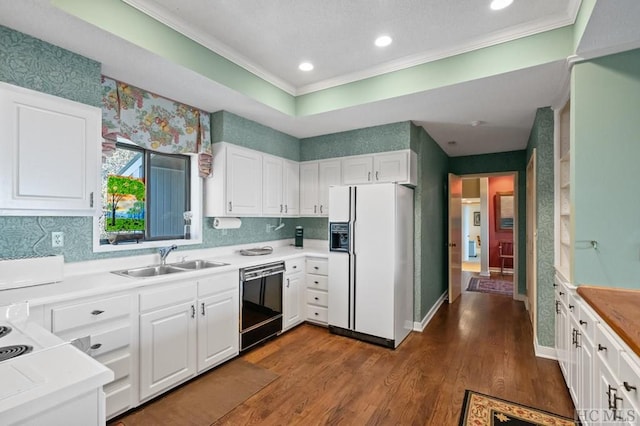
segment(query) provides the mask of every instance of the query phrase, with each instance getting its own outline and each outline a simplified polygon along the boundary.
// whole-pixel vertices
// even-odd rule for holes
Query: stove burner
[[[0,362],[28,353],[32,351],[33,347],[29,345],[14,345],[12,346],[0,347]]]
[[[1,326],[0,324],[0,338],[6,335],[7,335],[12,331],[11,327],[5,326]]]

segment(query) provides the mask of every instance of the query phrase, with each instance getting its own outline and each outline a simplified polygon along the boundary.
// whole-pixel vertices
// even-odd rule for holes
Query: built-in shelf
[[[570,275],[572,246],[571,243],[571,208],[570,161],[571,157],[570,152],[570,105],[568,101],[556,117],[558,121],[558,142],[556,156],[558,176],[557,187],[557,202],[558,204],[556,221],[558,225],[557,244],[558,255],[556,259],[556,269],[570,281],[573,279]]]

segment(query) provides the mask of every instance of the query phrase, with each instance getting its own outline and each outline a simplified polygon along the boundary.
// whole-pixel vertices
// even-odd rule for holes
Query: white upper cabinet
[[[397,151],[367,155],[348,157],[342,158],[342,184],[347,185],[374,183],[384,183],[395,182],[403,184],[413,185],[417,185],[417,154],[410,150]]]
[[[76,102],[0,82],[0,181],[0,215],[33,215],[84,216],[96,214],[97,199],[99,195],[98,184],[101,132],[101,109]]]
[[[285,209],[285,216],[298,216],[300,213],[300,167],[298,162],[286,160],[284,162],[284,185],[283,198]]]
[[[286,216],[297,216],[299,212],[299,163],[264,154],[263,157],[263,206],[262,211],[263,215]]]
[[[319,205],[318,214],[321,216],[328,216],[329,212],[329,187],[333,185],[341,185],[341,164],[339,160],[324,160],[319,162],[319,172],[318,201]]]
[[[313,216],[318,214],[318,181],[319,177],[318,170],[319,166],[317,161],[307,162],[301,163],[299,168],[300,184],[300,193],[299,197],[300,205],[300,215],[307,216]]]
[[[205,216],[260,216],[262,212],[262,156],[259,152],[224,143],[216,143],[213,148],[213,176],[205,180]]]
[[[342,159],[342,173],[343,177],[342,182],[345,185],[351,185],[368,183],[372,183],[373,163],[373,156],[355,156]]]

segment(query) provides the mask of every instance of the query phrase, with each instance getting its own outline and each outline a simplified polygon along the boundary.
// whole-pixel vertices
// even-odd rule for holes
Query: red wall
[[[514,190],[514,176],[499,176],[497,177],[489,177],[488,181],[489,203],[489,267],[500,267],[499,252],[498,245],[500,241],[513,241],[513,230],[502,230],[498,231],[496,228],[495,207],[495,196],[496,192],[508,192]],[[512,267],[511,260],[506,260],[505,267]],[[483,250],[485,245],[483,241]]]

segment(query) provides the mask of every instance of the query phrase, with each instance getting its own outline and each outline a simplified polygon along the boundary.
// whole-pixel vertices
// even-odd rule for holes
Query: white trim
[[[513,298],[514,300],[524,302],[526,306],[528,302],[526,294],[521,294],[516,291],[514,291],[513,296]],[[516,290],[515,288],[513,289]],[[528,310],[528,307],[527,308]]]
[[[537,335],[534,338],[534,348],[535,356],[538,357],[558,361],[556,350],[554,347],[541,346],[538,342]]]
[[[420,322],[416,321],[414,322],[413,331],[423,332],[426,327],[431,320],[435,315],[438,310],[442,305],[446,299],[448,294],[448,289],[440,297],[427,313],[424,318]]]
[[[122,0],[127,4],[221,56],[293,96],[299,96],[400,70],[500,44],[574,24],[580,5],[580,0],[571,0],[566,15],[562,17],[547,19],[542,19],[514,29],[500,32],[446,49],[438,49],[404,57],[381,65],[302,86],[296,87],[273,74],[232,48],[206,33],[190,27],[185,23],[173,18],[165,8],[159,7],[148,0]]]

